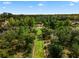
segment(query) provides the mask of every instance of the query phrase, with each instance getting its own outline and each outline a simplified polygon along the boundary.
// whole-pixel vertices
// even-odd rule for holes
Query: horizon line
[[[27,13],[29,14],[25,13],[27,14],[21,13],[12,13],[10,14],[17,15],[58,15],[69,14],[79,14],[79,13],[45,13],[41,14],[37,13]],[[1,13],[0,14],[0,15],[4,13],[9,13],[11,12],[5,12]]]

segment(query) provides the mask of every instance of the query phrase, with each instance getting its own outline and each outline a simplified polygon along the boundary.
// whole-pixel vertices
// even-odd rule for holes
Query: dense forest
[[[22,15],[16,15],[9,13],[3,13],[1,14],[0,15],[0,58],[78,58],[79,56],[79,14],[62,14],[46,15],[26,15],[20,14]]]

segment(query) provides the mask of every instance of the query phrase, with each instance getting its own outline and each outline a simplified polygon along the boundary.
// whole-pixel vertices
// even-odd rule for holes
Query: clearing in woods
[[[42,34],[42,30],[38,28],[36,28],[36,32],[37,30],[36,35],[34,42],[33,53],[32,57],[35,58],[44,58],[44,50],[43,47],[44,49],[44,44],[43,40],[38,38],[40,34],[41,35]]]

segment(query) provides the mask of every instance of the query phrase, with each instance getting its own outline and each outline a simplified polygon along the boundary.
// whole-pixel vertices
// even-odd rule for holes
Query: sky
[[[0,1],[0,13],[6,12],[16,14],[79,14],[79,1]]]

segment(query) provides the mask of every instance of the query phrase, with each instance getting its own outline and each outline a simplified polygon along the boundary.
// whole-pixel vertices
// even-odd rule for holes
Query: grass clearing
[[[36,58],[44,58],[44,50],[43,47],[44,49],[44,44],[43,40],[40,40],[42,39],[37,37],[42,34],[42,30],[38,28],[36,28],[37,33],[35,34],[37,34],[34,41],[34,45],[33,52],[33,56],[31,57]]]
[[[37,58],[43,58],[44,56],[44,52],[43,48],[44,46],[44,42],[41,40],[36,39],[34,42],[35,43],[34,46],[34,56],[32,57]]]
[[[40,35],[42,34],[42,30],[38,28],[36,28],[37,33],[35,34]]]

